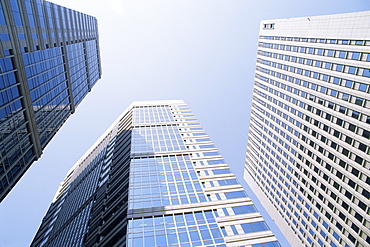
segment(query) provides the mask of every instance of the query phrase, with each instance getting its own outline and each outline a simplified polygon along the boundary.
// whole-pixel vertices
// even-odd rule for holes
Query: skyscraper
[[[251,119],[246,162],[245,178],[252,187],[287,239],[294,246],[370,246],[370,217],[369,210],[370,188],[370,140],[370,96],[369,92],[370,76],[370,11],[356,13],[262,21],[259,39]]]
[[[134,102],[71,169],[62,183],[35,237],[31,246],[131,246],[135,247],[146,246],[237,246],[270,247],[280,246],[276,239],[224,160],[187,105],[181,100]]]
[[[0,200],[1,202],[34,161],[38,159],[47,144],[101,76],[97,21],[94,17],[42,0],[5,0],[0,2],[0,132]]]

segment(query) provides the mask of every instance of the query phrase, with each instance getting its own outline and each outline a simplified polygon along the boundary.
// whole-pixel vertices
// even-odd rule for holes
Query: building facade
[[[370,186],[370,131],[370,96],[369,92],[370,76],[370,11],[363,12],[323,16],[262,21],[259,39],[252,108],[245,169],[245,178],[286,237],[293,246],[370,246],[370,216],[369,212]]]
[[[101,76],[101,71],[98,38],[97,20],[93,17],[43,0],[5,0],[0,3],[0,162],[0,201],[2,201],[33,162],[41,156],[43,150],[47,144]]]
[[[33,241],[31,246],[130,246],[134,247],[147,246],[233,246],[276,247],[280,246],[276,239],[224,160],[189,108],[182,100],[134,102],[72,168],[61,185]]]

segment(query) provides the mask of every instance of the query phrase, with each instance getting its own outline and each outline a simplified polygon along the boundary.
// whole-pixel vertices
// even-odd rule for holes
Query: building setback
[[[40,157],[44,148],[94,85],[101,76],[101,71],[98,38],[97,20],[93,17],[46,1],[38,0],[5,0],[0,2],[0,203],[35,160]]]
[[[130,246],[134,247],[147,246],[233,246],[276,247],[280,246],[276,239],[224,160],[187,105],[181,100],[134,102],[116,121],[78,162],[71,169],[62,183],[33,241],[31,246]]]
[[[356,13],[262,21],[260,30],[251,119],[245,170],[245,179],[255,192],[292,246],[370,246],[370,217],[369,210],[370,188],[370,140],[370,96],[369,92],[370,74],[370,11]]]

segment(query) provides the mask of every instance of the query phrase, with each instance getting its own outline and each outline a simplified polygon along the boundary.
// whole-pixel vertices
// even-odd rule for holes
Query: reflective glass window
[[[255,222],[251,223],[241,224],[241,226],[243,229],[244,233],[249,233],[254,232],[265,231],[269,230],[265,222]]]

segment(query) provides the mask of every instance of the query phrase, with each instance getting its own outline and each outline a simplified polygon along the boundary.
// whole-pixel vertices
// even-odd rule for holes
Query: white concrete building
[[[355,13],[261,21],[252,110],[245,170],[245,179],[255,192],[292,246],[370,246],[370,219],[369,210],[370,188],[370,96],[369,92],[370,76],[370,11]]]

